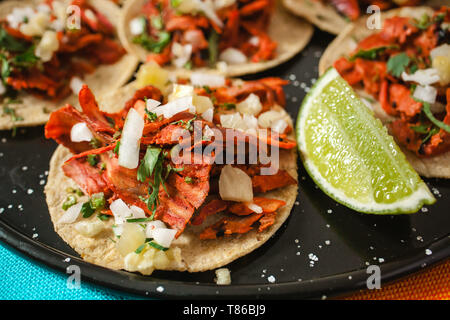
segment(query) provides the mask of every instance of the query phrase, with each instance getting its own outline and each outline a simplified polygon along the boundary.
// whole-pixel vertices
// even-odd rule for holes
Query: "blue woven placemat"
[[[49,268],[26,257],[0,242],[0,300],[20,300],[24,299],[31,300],[92,300],[96,299],[103,300],[118,300],[139,299],[139,297],[119,292],[81,281],[80,288],[69,288],[67,285],[67,279],[68,275]]]

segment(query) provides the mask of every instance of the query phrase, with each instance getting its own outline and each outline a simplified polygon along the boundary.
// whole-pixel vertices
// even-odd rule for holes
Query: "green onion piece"
[[[66,199],[62,206],[62,209],[65,210],[66,210],[77,203],[77,198],[73,195],[69,195]]]
[[[447,124],[435,118],[431,111],[431,107],[429,103],[425,102],[422,102],[424,107],[423,108],[424,113],[433,124],[449,133],[450,133],[450,125]]]
[[[106,221],[112,216],[105,214],[98,214],[97,218],[98,217],[101,221]]]
[[[156,243],[156,242],[151,241],[147,243],[149,244],[149,245],[159,250],[164,251],[166,251],[170,248],[166,248]]]
[[[210,35],[208,39],[209,47],[208,45],[209,59],[209,66],[214,67],[217,61],[218,57],[218,46],[219,36],[216,31],[213,28]]]
[[[127,222],[132,223],[148,222],[153,220],[153,219],[149,217],[147,218],[131,218],[126,220]]]
[[[146,246],[148,244],[146,243],[143,244],[136,249],[135,252],[136,254],[140,254]]]
[[[92,196],[90,200],[90,205],[92,209],[96,210],[104,208],[105,204],[105,200],[103,192],[98,193],[93,195]]]

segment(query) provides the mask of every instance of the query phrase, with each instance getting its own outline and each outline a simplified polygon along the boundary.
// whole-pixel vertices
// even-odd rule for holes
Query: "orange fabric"
[[[365,290],[353,295],[344,297],[341,299],[350,300],[450,300],[450,259],[446,260],[446,261],[405,279],[399,280],[388,285],[381,286],[381,289],[377,290]]]

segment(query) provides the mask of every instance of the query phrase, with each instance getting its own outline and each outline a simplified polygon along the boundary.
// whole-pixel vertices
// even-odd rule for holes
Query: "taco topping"
[[[356,87],[361,87],[368,93],[378,100],[385,112],[391,116],[395,117],[395,121],[389,124],[389,128],[399,143],[420,156],[433,156],[450,150],[450,33],[449,29],[450,15],[450,7],[443,7],[431,16],[425,14],[420,20],[404,17],[393,17],[385,20],[382,31],[371,35],[359,42],[356,49],[347,57],[343,57],[334,62],[334,66],[349,84]]]
[[[85,0],[73,0],[67,8],[62,1],[47,0],[34,7],[16,7],[5,18],[0,20],[0,59],[1,71],[0,98],[15,97],[18,92],[24,91],[40,98],[57,101],[81,90],[83,76],[93,72],[100,64],[114,64],[125,54],[125,50],[114,40],[114,27],[102,13],[98,11]]]
[[[364,12],[366,8],[372,5],[376,5],[382,10],[387,10],[396,7],[411,6],[415,6],[419,4],[422,0],[366,0],[362,1],[352,0],[314,0],[316,1],[320,1],[328,3],[335,7],[338,12],[348,19],[353,21],[360,17],[362,11]]]
[[[258,194],[298,183],[286,171],[275,167],[270,176],[263,172],[273,164],[257,157],[255,162],[249,162],[252,151],[291,149],[296,146],[295,142],[287,138],[287,133],[292,129],[287,122],[284,130],[277,132],[266,126],[258,126],[258,116],[266,112],[275,111],[279,120],[288,121],[281,116],[284,99],[282,86],[288,82],[277,78],[266,78],[261,80],[247,81],[224,79],[221,87],[194,86],[185,78],[161,90],[150,84],[138,90],[118,113],[107,113],[100,110],[94,96],[87,86],[83,86],[79,94],[81,112],[69,104],[52,113],[45,129],[45,134],[70,150],[74,155],[63,163],[62,170],[90,199],[82,203],[72,192],[63,204],[67,211],[59,222],[72,223],[82,216],[86,218],[96,214],[100,220],[114,219],[114,233],[118,236],[117,245],[128,266],[139,264],[134,255],[152,249],[165,251],[189,224],[202,225],[209,217],[220,213],[224,217],[220,221],[204,228],[201,239],[213,239],[221,236],[247,232],[255,228],[259,233],[273,225],[278,211],[286,202]],[[250,112],[255,121],[245,121],[245,126],[234,125],[224,126],[223,115],[248,116]],[[79,229],[88,234],[102,231],[95,228],[91,230],[80,224]],[[209,119],[203,116],[209,109],[211,113]],[[231,155],[232,163],[224,165]]]
[[[148,51],[147,61],[154,61],[161,65],[171,64],[179,68],[190,69],[194,67],[215,67],[218,62],[222,64],[240,64],[248,62],[261,62],[273,59],[276,55],[277,44],[266,33],[275,4],[275,0],[229,0],[225,1],[197,0],[150,0],[142,7],[142,15],[131,20],[128,27],[133,37],[132,41]]]

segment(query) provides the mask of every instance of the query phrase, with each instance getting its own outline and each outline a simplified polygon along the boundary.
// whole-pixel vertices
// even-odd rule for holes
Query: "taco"
[[[381,31],[366,29],[364,20],[359,20],[345,29],[330,45],[324,53],[319,64],[319,72],[323,73],[328,67],[334,66],[347,82],[352,85],[363,98],[365,102],[373,108],[375,114],[387,127],[405,153],[410,162],[420,175],[427,177],[435,177],[450,178],[450,169],[448,165],[450,158],[450,44],[450,33],[448,28],[450,19],[449,7],[443,7],[439,10],[423,7],[405,8],[388,11],[382,14],[383,27]]]
[[[443,2],[439,0],[430,0],[426,1],[416,0],[367,0],[363,1],[351,0],[283,0],[284,6],[295,14],[304,18],[323,30],[333,34],[338,34],[351,22],[355,21],[366,12],[371,13],[375,12],[371,6],[376,6],[383,11],[391,9],[395,7],[414,6],[424,3],[430,6],[439,5]]]
[[[288,217],[297,195],[297,169],[295,144],[291,119],[283,109],[284,101],[283,86],[288,82],[278,78],[266,78],[252,81],[232,80],[216,75],[195,73],[188,79],[179,78],[171,85],[161,87],[154,74],[164,77],[167,71],[153,67],[151,85],[141,86],[143,72],[138,72],[138,80],[103,98],[99,106],[87,85],[82,88],[79,95],[82,112],[68,105],[52,113],[45,129],[46,137],[56,140],[60,145],[52,157],[45,192],[51,218],[57,233],[87,261],[112,269],[123,269],[149,275],[155,269],[197,272],[218,268],[258,248],[274,234]],[[263,163],[259,157],[250,163],[252,145],[259,151],[269,147],[272,153],[279,150],[279,158],[274,157]],[[236,162],[232,165],[224,158],[230,155]],[[181,131],[187,138],[179,139]],[[243,162],[238,162],[238,156],[243,156]]]
[[[0,102],[2,109],[0,120],[0,129],[10,129],[19,126],[33,126],[45,123],[56,105],[67,103],[76,103],[76,93],[84,82],[99,95],[118,88],[128,81],[137,66],[138,60],[133,56],[128,54],[116,38],[116,23],[121,11],[113,2],[106,0],[91,1],[75,0],[69,2],[53,0],[54,1],[1,1],[0,6],[0,62],[2,69],[0,84]]]
[[[231,0],[227,1],[195,0],[172,1],[164,0],[128,0],[124,5],[120,22],[119,35],[125,48],[136,55],[143,62],[154,61],[161,65],[178,71],[180,75],[187,76],[192,69],[213,69],[228,76],[237,76],[259,72],[278,65],[290,59],[304,48],[312,36],[313,29],[308,23],[293,16],[284,9],[277,0]]]

